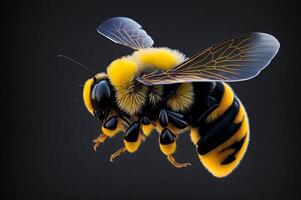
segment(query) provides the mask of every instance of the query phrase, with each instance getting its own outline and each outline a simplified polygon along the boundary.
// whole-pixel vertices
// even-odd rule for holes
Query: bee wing
[[[227,82],[240,81],[250,79],[258,75],[260,71],[266,67],[279,50],[280,45],[278,41],[274,36],[264,33],[250,33],[231,38],[206,49],[198,53],[186,61],[171,70],[165,71],[158,71],[142,75],[143,76],[137,78],[138,81],[147,85],[168,84],[186,82],[219,81],[223,81]]]
[[[136,50],[151,47],[154,43],[152,39],[142,28],[140,24],[129,18],[123,17],[115,17],[107,20],[100,25],[97,29],[98,32],[109,39],[116,43],[118,43],[127,46]]]

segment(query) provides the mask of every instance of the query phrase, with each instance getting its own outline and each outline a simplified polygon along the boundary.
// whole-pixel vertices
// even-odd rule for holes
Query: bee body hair
[[[153,130],[156,130],[159,134],[167,129],[176,137],[185,132],[190,132],[191,139],[196,148],[198,156],[202,164],[216,177],[223,177],[228,175],[236,168],[246,151],[249,139],[249,127],[248,118],[245,109],[228,84],[223,82],[204,82],[182,83],[146,86],[140,83],[135,79],[145,72],[150,72],[156,70],[168,70],[185,61],[184,55],[175,50],[164,48],[150,48],[137,51],[131,55],[114,60],[107,68],[107,74],[97,75],[97,81],[104,79],[108,80],[112,86],[115,94],[115,100],[112,107],[113,113],[124,113],[129,119],[129,123],[134,123],[139,119],[145,117],[153,123],[145,125],[141,124],[141,131],[145,136],[149,136]],[[180,128],[170,123],[166,127],[159,123],[158,117],[162,109],[167,109],[168,112],[173,112],[184,117],[179,122],[187,122],[187,127]],[[85,105],[90,113],[93,113],[93,104],[89,98],[89,92],[91,92],[93,84],[93,79],[89,79],[85,84],[83,93]],[[124,140],[126,149],[131,153],[136,152],[142,141],[141,136],[136,135],[137,141]],[[176,140],[169,144],[165,144],[160,141],[160,148],[165,155],[172,154],[176,149]],[[122,128],[121,123],[119,121],[116,130],[108,130],[103,127],[103,132],[112,138],[117,132],[126,132],[126,128]],[[204,117],[203,115],[209,107],[216,104],[218,106]],[[169,116],[171,121],[173,116]]]

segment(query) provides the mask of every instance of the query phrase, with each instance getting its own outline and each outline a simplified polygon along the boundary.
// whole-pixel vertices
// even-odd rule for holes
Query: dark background
[[[297,29],[299,6],[292,1],[123,1],[26,1],[22,2],[10,1],[2,5],[2,43],[1,86],[2,90],[1,133],[1,199],[170,199],[299,199],[301,195],[298,185],[300,181],[300,116],[299,80],[300,74],[300,33]],[[99,124],[88,113],[83,106],[79,84],[83,84],[89,75],[73,66],[73,64],[57,58],[56,54],[65,54],[78,60],[95,71],[104,71],[107,65],[114,59],[132,52],[131,49],[115,44],[98,34],[95,29],[102,21],[115,16],[127,16],[138,21],[153,38],[156,46],[165,46],[178,49],[189,56],[196,52],[228,37],[241,33],[253,31],[267,32],[277,37],[281,44],[280,51],[270,65],[257,78],[244,82],[231,84],[246,107],[249,115],[251,127],[251,141],[245,157],[239,167],[229,176],[223,179],[216,179],[202,167],[188,135],[180,137],[176,157],[178,161],[190,161],[193,165],[185,169],[176,169],[170,165],[159,149],[155,133],[144,143],[136,154],[124,154],[113,163],[109,163],[109,155],[118,149],[122,144],[121,136],[108,141],[95,153],[92,149],[92,141],[99,133]]]

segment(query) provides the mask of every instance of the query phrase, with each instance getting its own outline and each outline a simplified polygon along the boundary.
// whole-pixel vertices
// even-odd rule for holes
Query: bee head
[[[101,73],[92,78],[87,80],[84,86],[83,91],[83,95],[84,103],[88,111],[97,118],[101,120],[103,120],[103,119],[109,110],[113,107],[115,100],[115,96],[113,88],[108,79],[106,75],[107,74]]]
[[[113,88],[108,78],[107,74],[103,73],[99,73],[95,75],[94,75],[93,71],[71,58],[64,55],[58,55],[59,58],[63,58],[68,60],[74,63],[80,68],[84,70],[89,73],[92,77],[85,82],[83,89],[83,98],[85,106],[90,113],[95,117],[101,120],[105,119],[104,118],[114,105],[115,101],[115,96]]]

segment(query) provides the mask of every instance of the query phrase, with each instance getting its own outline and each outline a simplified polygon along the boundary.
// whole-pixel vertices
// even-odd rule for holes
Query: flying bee
[[[101,122],[101,134],[93,141],[95,150],[102,143],[118,134],[123,132],[123,144],[121,148],[110,156],[111,161],[124,152],[134,153],[151,133],[157,132],[160,149],[172,165],[178,168],[188,167],[191,163],[178,163],[174,157],[177,147],[177,139],[184,134],[190,134],[191,140],[195,147],[200,161],[214,177],[224,177],[231,173],[238,165],[246,152],[250,136],[248,116],[244,107],[227,82],[232,82],[248,80],[256,76],[268,65],[279,49],[280,45],[276,38],[269,34],[256,32],[244,34],[223,41],[197,53],[189,59],[177,50],[164,47],[152,47],[154,43],[152,39],[142,28],[138,23],[131,19],[123,17],[115,17],[104,22],[96,29],[99,33],[116,43],[129,47],[135,50],[133,54],[119,58],[111,62],[107,68],[107,72],[96,74],[83,66],[93,76],[85,82],[83,90],[83,98],[85,106],[90,113]]]

